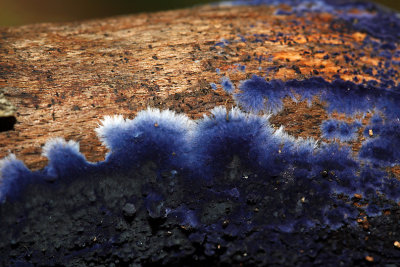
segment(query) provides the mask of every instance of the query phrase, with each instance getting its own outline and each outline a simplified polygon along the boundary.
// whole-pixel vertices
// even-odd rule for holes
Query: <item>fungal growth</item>
[[[60,139],[51,140],[45,145],[43,154],[49,159],[49,165],[41,171],[32,172],[13,156],[2,160],[1,175],[1,208],[3,229],[11,229],[21,215],[21,211],[29,209],[29,217],[19,222],[22,228],[1,232],[1,247],[7,248],[7,242],[22,233],[42,227],[41,210],[45,208],[47,214],[54,219],[54,227],[63,231],[73,231],[69,223],[88,229],[90,222],[80,221],[78,207],[85,213],[114,220],[122,216],[120,224],[129,224],[132,230],[149,227],[159,220],[159,230],[174,231],[176,226],[190,229],[189,233],[184,235],[176,233],[189,247],[196,244],[204,246],[206,256],[216,255],[218,245],[232,243],[233,248],[248,240],[247,233],[296,234],[338,230],[342,227],[356,227],[357,218],[363,213],[371,217],[378,216],[400,200],[400,181],[391,178],[375,164],[381,161],[392,162],[399,158],[396,153],[384,156],[378,152],[388,149],[384,137],[396,132],[396,126],[385,127],[374,142],[367,140],[359,155],[367,161],[355,158],[348,147],[341,147],[336,143],[317,145],[314,140],[296,139],[285,134],[283,129],[275,130],[269,124],[268,117],[244,113],[235,107],[229,113],[225,108],[217,107],[212,110],[210,115],[198,121],[190,121],[186,116],[167,111],[149,109],[140,113],[132,120],[125,120],[121,116],[104,118],[97,132],[103,142],[110,150],[104,162],[88,163],[80,152],[77,143]],[[105,249],[122,238],[120,227],[110,224],[106,233],[99,229],[95,230],[104,240],[92,248],[97,251]],[[363,205],[354,206],[353,195],[361,196]],[[258,242],[259,246],[268,251],[271,245],[270,241]],[[41,236],[51,243],[57,239]],[[54,197],[63,194],[62,201]],[[132,235],[126,238],[141,238]],[[72,235],[68,242],[74,242]]]
[[[396,170],[400,165],[400,102],[398,33],[399,19],[393,14],[369,3],[322,0],[309,1],[279,0],[273,1],[235,1],[233,5],[273,4],[276,16],[295,17],[302,22],[310,11],[329,23],[337,37],[349,30],[356,37],[363,36],[363,41],[351,45],[365,48],[378,63],[359,67],[357,59],[368,60],[351,48],[343,54],[322,50],[302,51],[304,57],[310,54],[322,62],[341,57],[348,68],[339,68],[331,78],[321,67],[308,74],[288,57],[281,66],[278,53],[267,55],[260,47],[251,55],[238,55],[245,44],[259,46],[269,43],[282,45],[293,41],[289,33],[277,32],[272,33],[254,32],[209,43],[210,55],[241,58],[240,63],[217,66],[204,63],[213,72],[204,83],[213,96],[229,96],[233,107],[219,106],[209,108],[202,118],[192,119],[186,114],[165,109],[148,108],[137,113],[132,120],[120,115],[104,116],[95,132],[108,151],[104,160],[90,163],[80,151],[78,142],[59,138],[49,140],[42,149],[49,165],[40,170],[32,171],[12,153],[0,161],[0,264],[6,266],[38,265],[43,266],[72,265],[180,265],[184,266],[231,265],[363,265],[372,258],[377,264],[399,264],[400,260],[398,243],[400,239],[400,180],[396,178]],[[317,105],[326,115],[317,126],[320,136],[303,138],[288,134],[283,126],[271,123],[273,117],[288,111],[285,106],[289,100],[296,104],[305,100],[310,108]],[[290,77],[276,78],[282,68],[290,69]],[[384,29],[377,27],[382,23],[391,23]]]
[[[291,97],[295,101],[301,101],[306,100],[311,104],[313,97],[318,97],[327,104],[326,110],[331,113],[335,111],[349,115],[354,115],[358,113],[366,114],[364,113],[371,111],[375,108],[385,113],[385,117],[396,118],[400,115],[400,110],[396,104],[400,99],[398,92],[400,91],[399,87],[388,88],[381,85],[370,83],[365,85],[339,79],[329,82],[319,77],[313,77],[309,79],[299,80],[291,80],[284,82],[277,80],[266,81],[264,78],[254,75],[251,79],[242,81],[239,88],[240,92],[233,95],[238,104],[248,111],[257,112],[261,111],[277,113],[282,109],[283,105],[282,100],[286,97]]]
[[[322,130],[322,137],[328,139],[337,139],[343,142],[351,141],[356,139],[357,137],[357,131],[360,126],[361,128],[361,123],[348,123],[341,121],[332,120],[328,120],[323,122],[321,126]]]

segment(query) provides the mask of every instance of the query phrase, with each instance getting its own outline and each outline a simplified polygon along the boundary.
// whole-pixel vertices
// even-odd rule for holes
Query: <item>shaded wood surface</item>
[[[372,52],[365,48],[365,54],[358,62],[346,63],[342,55],[324,60],[324,54],[347,50],[357,51],[356,45],[361,43],[366,35],[358,32],[339,33],[332,30],[332,16],[328,14],[313,14],[303,17],[274,15],[275,7],[218,7],[206,6],[190,9],[128,16],[66,24],[41,24],[10,28],[0,28],[0,87],[9,101],[17,108],[16,115],[17,121],[14,130],[0,132],[0,159],[12,152],[34,170],[45,166],[46,158],[41,155],[42,147],[49,138],[58,136],[79,141],[81,150],[90,161],[103,160],[106,151],[97,138],[94,130],[105,115],[121,114],[128,118],[133,118],[137,112],[149,106],[183,112],[195,119],[200,118],[216,105],[234,106],[234,100],[219,87],[216,91],[211,89],[210,83],[219,84],[222,75],[229,76],[236,87],[243,80],[255,74],[283,80],[308,78],[317,75],[333,81],[333,75],[340,73],[342,79],[352,80],[356,76],[362,79],[373,79],[366,74],[354,76],[350,70],[360,69],[365,65],[378,65],[378,59],[369,57]],[[327,118],[326,112],[317,100],[311,108],[305,103],[294,103],[287,98],[283,111],[270,119],[276,128],[283,124],[288,132],[295,136],[320,138],[320,123]],[[239,71],[235,64],[246,65],[246,72]],[[216,45],[220,41],[228,40],[230,45]],[[274,72],[266,73],[267,67],[275,67]],[[353,144],[356,151],[361,139]],[[215,71],[220,68],[221,76]],[[247,41],[240,41],[243,36]],[[332,114],[339,117],[344,115]]]

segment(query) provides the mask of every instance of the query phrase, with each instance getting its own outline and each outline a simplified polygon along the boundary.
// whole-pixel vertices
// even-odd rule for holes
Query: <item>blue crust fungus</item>
[[[357,132],[358,128],[362,125],[358,122],[352,123],[348,123],[331,119],[332,120],[327,120],[323,122],[321,126],[322,132],[322,137],[328,139],[338,139],[343,142],[355,140],[357,137]]]
[[[393,138],[396,142],[397,125],[391,125],[383,129],[374,141],[367,140],[361,149],[360,158],[353,156],[350,149],[335,142],[318,144],[315,140],[297,139],[286,134],[282,128],[275,130],[268,122],[269,115],[261,116],[242,112],[237,107],[228,112],[224,107],[216,107],[211,111],[211,115],[197,121],[190,121],[186,116],[167,111],[149,109],[140,113],[132,120],[124,120],[121,116],[105,118],[97,131],[103,142],[110,150],[104,161],[96,163],[88,163],[79,152],[77,143],[60,139],[51,140],[45,145],[44,153],[49,159],[49,165],[41,171],[32,172],[13,156],[2,160],[2,184],[1,188],[2,212],[15,205],[19,206],[26,202],[36,194],[41,194],[43,203],[35,199],[35,205],[45,205],[52,215],[52,208],[65,208],[71,204],[49,202],[57,192],[73,199],[82,206],[86,201],[92,213],[97,209],[111,217],[119,213],[125,205],[134,205],[136,212],[142,214],[134,218],[125,215],[127,222],[138,223],[147,217],[151,226],[156,220],[167,228],[176,225],[188,230],[188,242],[204,245],[205,255],[215,255],[217,246],[246,239],[249,232],[278,233],[309,233],[317,231],[333,231],[344,227],[357,228],[357,217],[364,213],[370,217],[379,216],[386,209],[400,200],[400,181],[389,177],[381,168],[380,162],[395,163],[399,157],[394,150],[384,151],[389,149],[385,138]],[[353,198],[355,194],[363,196],[363,206],[355,206]],[[108,238],[120,240],[120,233],[113,233]],[[259,246],[267,249],[271,240],[264,244],[259,242]],[[97,228],[98,235],[110,235]],[[69,194],[83,194],[81,198]],[[62,214],[55,213],[55,220]],[[107,246],[105,241],[99,248]]]
[[[58,138],[47,141],[42,153],[50,161],[45,168],[33,172],[12,154],[0,161],[0,247],[8,256],[0,260],[3,265],[18,266],[25,264],[55,266],[85,258],[84,264],[103,262],[112,265],[202,265],[206,264],[293,265],[298,261],[305,265],[362,265],[370,252],[378,263],[400,264],[399,250],[391,244],[400,239],[400,207],[400,182],[390,169],[400,165],[400,86],[398,82],[398,17],[370,3],[337,1],[260,0],[232,2],[235,5],[279,5],[275,15],[306,17],[309,12],[336,15],[330,27],[340,34],[346,31],[359,31],[366,35],[359,47],[367,47],[379,64],[357,68],[357,59],[364,57],[350,50],[342,55],[321,50],[311,52],[322,60],[341,57],[350,67],[327,78],[321,67],[306,75],[302,67],[275,64],[280,55],[265,54],[243,55],[242,62],[216,68],[215,80],[206,82],[215,94],[226,94],[234,100],[234,107],[219,106],[210,108],[203,118],[195,120],[182,113],[154,108],[140,111],[134,119],[125,119],[122,115],[105,117],[95,131],[108,152],[103,161],[89,162],[79,150],[79,143]],[[300,137],[286,131],[285,125],[275,125],[274,118],[287,111],[285,101],[296,103],[306,102],[308,108],[317,105],[328,115],[321,119],[314,136]],[[234,45],[278,44],[293,41],[289,33],[251,33],[247,35],[237,35],[237,39],[224,39],[209,47],[220,54]],[[296,76],[285,79],[273,77],[286,67]],[[362,15],[350,13],[357,8]],[[383,246],[391,246],[384,252],[380,251]],[[391,27],[381,27],[388,22]]]

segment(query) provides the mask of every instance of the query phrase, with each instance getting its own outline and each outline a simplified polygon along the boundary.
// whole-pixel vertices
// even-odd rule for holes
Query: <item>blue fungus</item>
[[[234,64],[237,66],[238,70],[242,71],[240,72],[245,72],[246,68],[246,66],[244,65],[238,64]]]
[[[233,92],[235,88],[233,84],[229,78],[225,76],[221,78],[221,85],[224,90],[229,93],[233,93]]]
[[[397,41],[400,36],[400,19],[392,12],[385,11],[381,9],[377,13],[347,14],[342,14],[341,18],[351,23],[351,25],[354,29],[358,31],[365,32],[374,37],[384,41],[389,42]]]
[[[334,120],[326,120],[328,121],[324,121],[321,126],[322,133],[322,137],[329,139],[332,139],[336,138],[337,131],[338,127],[338,121]]]
[[[368,136],[371,137],[379,135],[380,132],[383,126],[383,121],[382,117],[378,114],[377,113],[373,115],[370,120],[370,124],[365,128],[364,132],[364,136]]]
[[[384,50],[380,52],[379,56],[383,57],[387,59],[391,59],[392,58],[392,54],[391,52],[387,50]]]
[[[14,199],[19,196],[19,192],[26,188],[27,186],[36,182],[30,170],[25,166],[23,162],[17,159],[14,154],[12,154],[5,158],[0,161],[0,202],[5,202],[6,198],[10,199]]]
[[[380,215],[386,206],[375,202],[381,198],[393,205],[400,200],[400,181],[392,178],[381,167],[379,159],[394,164],[400,156],[385,144],[383,148],[390,152],[385,157],[377,159],[375,154],[369,155],[370,147],[381,146],[383,138],[390,138],[394,148],[398,146],[400,127],[398,122],[386,120],[384,124],[379,116],[374,116],[370,123],[382,123],[383,127],[378,136],[371,138],[362,146],[360,154],[366,153],[361,159],[353,155],[351,147],[334,142],[319,144],[311,139],[297,139],[286,134],[282,128],[274,129],[269,123],[268,116],[246,113],[237,108],[227,111],[225,107],[215,107],[209,115],[195,122],[173,112],[150,109],[141,112],[132,120],[125,120],[121,116],[105,118],[96,132],[110,151],[103,162],[88,163],[80,153],[76,142],[54,139],[45,145],[44,153],[50,160],[49,166],[40,171],[32,172],[12,156],[1,161],[0,197],[3,204],[9,202],[17,205],[18,196],[39,193],[35,201],[56,202],[55,192],[89,195],[90,205],[85,205],[86,197],[72,198],[80,205],[70,210],[89,209],[99,210],[102,215],[113,218],[119,214],[129,222],[135,220],[129,227],[133,232],[151,236],[167,229],[171,236],[166,242],[167,246],[177,246],[175,236],[185,231],[190,242],[202,247],[206,255],[216,255],[219,246],[227,246],[235,240],[247,240],[249,234],[254,232],[258,235],[264,233],[273,238],[281,239],[287,234],[307,234],[323,230],[327,232],[345,227],[353,227],[361,210],[371,217]],[[113,242],[119,242],[124,239],[124,234],[100,230],[107,226],[102,225],[97,231]],[[134,203],[135,211],[134,216],[125,216],[122,207],[126,202]],[[364,206],[356,207],[351,200],[355,193],[362,195]],[[116,226],[118,231],[127,227],[121,222]],[[269,241],[258,241],[259,245],[265,246]],[[333,128],[340,131],[339,122]],[[50,204],[40,204],[40,208]],[[63,221],[55,218],[55,222]]]
[[[277,9],[275,13],[275,15],[289,15],[294,14],[292,13],[294,12],[285,10],[279,9]]]
[[[277,10],[279,11],[277,15],[288,15],[295,14],[299,16],[311,12],[326,12],[335,14],[338,11],[349,11],[355,8],[366,11],[373,9],[378,9],[378,6],[372,3],[361,1],[330,0],[237,0],[232,2],[233,4],[240,5],[280,5],[285,4],[291,6],[291,11],[289,12],[281,10]]]
[[[373,216],[374,217],[380,215],[382,211],[381,210],[378,206],[374,204],[369,204],[366,210],[366,211],[369,216]]]
[[[322,123],[321,125],[322,137],[328,139],[337,139],[342,142],[346,142],[355,140],[357,137],[357,133],[358,129],[361,125],[359,122],[349,123],[344,122],[331,119],[332,120],[327,120]]]
[[[216,107],[202,119],[195,121],[174,112],[151,109],[139,112],[132,121],[119,116],[105,118],[96,132],[109,151],[104,161],[90,164],[80,152],[78,143],[61,139],[50,140],[44,147],[44,154],[50,162],[43,170],[32,171],[12,155],[0,161],[0,219],[2,224],[1,239],[9,243],[1,248],[17,246],[23,236],[24,244],[31,244],[25,226],[36,230],[44,222],[51,222],[51,226],[58,226],[68,219],[66,230],[76,222],[89,225],[87,229],[80,227],[76,229],[82,239],[100,243],[83,249],[77,247],[77,237],[72,230],[72,249],[79,253],[104,251],[112,258],[133,259],[136,253],[151,255],[151,264],[165,263],[161,249],[151,250],[163,235],[170,235],[165,244],[176,263],[184,263],[194,253],[213,259],[234,258],[239,264],[246,255],[276,255],[278,259],[285,249],[303,247],[314,264],[326,262],[324,257],[338,257],[333,251],[326,252],[319,241],[349,233],[361,234],[360,230],[354,226],[359,215],[364,214],[370,217],[381,216],[385,209],[399,210],[396,202],[400,201],[400,181],[392,177],[387,167],[400,166],[400,124],[400,87],[394,82],[398,74],[391,66],[399,63],[391,58],[398,57],[399,18],[384,12],[373,4],[340,0],[255,0],[234,2],[250,4],[297,4],[290,12],[277,11],[282,15],[339,10],[338,16],[355,30],[363,32],[380,40],[364,39],[364,45],[372,47],[376,56],[386,58],[376,67],[366,66],[349,75],[359,75],[361,71],[377,79],[358,83],[342,80],[338,74],[333,82],[319,77],[290,81],[267,80],[257,75],[241,82],[237,93],[228,77],[221,78],[222,88],[232,95],[245,112],[236,107],[229,110],[223,107]],[[292,137],[285,133],[283,128],[275,129],[268,123],[269,116],[258,113],[277,113],[282,109],[284,97],[310,102],[316,97],[325,102],[327,112],[336,111],[351,115],[373,111],[374,115],[364,130],[365,140],[357,156],[346,142],[354,140],[361,126],[360,122],[350,123],[330,119],[321,123],[322,137],[335,140],[329,143]],[[36,247],[31,254],[26,247],[21,255],[11,254],[17,264],[24,264],[23,259],[34,258],[33,262],[54,252]],[[117,217],[123,213],[123,203],[134,203],[134,216]],[[355,7],[363,11],[377,11],[369,14],[346,13]],[[351,52],[342,57],[350,64],[356,58]],[[254,42],[263,42],[268,36],[256,33]],[[362,205],[354,206],[353,195],[358,194]],[[230,43],[223,39],[214,46],[224,47]],[[280,67],[268,67],[265,71],[276,72]],[[286,38],[285,34],[278,33],[275,41]],[[330,55],[317,50],[327,58],[340,55],[335,53]],[[52,245],[54,234],[44,241]],[[47,265],[57,265],[59,262],[49,260]],[[59,192],[68,196],[60,200]],[[217,84],[211,83],[211,89],[217,89]],[[86,232],[97,236],[87,238]],[[139,259],[136,263],[150,263]],[[261,62],[264,57],[254,57]],[[266,261],[258,265],[272,264]],[[11,236],[10,241],[2,237]]]
[[[362,171],[360,175],[359,184],[360,182],[360,193],[368,198],[372,198],[376,197],[376,192],[379,191],[382,193],[384,193],[385,188],[383,187],[385,183],[384,182],[388,179],[383,171],[373,168],[372,167],[367,165]]]
[[[213,90],[217,90],[217,85],[214,83],[210,83],[210,85]]]
[[[228,112],[225,108],[217,107],[211,111],[212,116],[207,116],[202,120],[198,122],[192,141],[194,150],[194,163],[192,167],[203,172],[203,176],[213,177],[216,173],[223,171],[232,164],[242,164],[245,166],[255,166],[259,167],[259,163],[268,164],[268,168],[271,172],[279,169],[279,164],[275,163],[273,158],[277,156],[279,151],[280,139],[273,135],[273,129],[269,126],[268,117],[262,116],[248,115],[235,108]]]
[[[85,157],[79,152],[79,144],[71,140],[67,142],[61,138],[56,138],[47,142],[43,148],[43,155],[49,159],[49,164],[44,170],[49,177],[54,180],[59,178],[64,179],[68,179],[75,176],[88,171],[91,165],[87,162]]]
[[[247,39],[242,35],[240,34],[236,35],[240,38],[241,42],[247,42]]]
[[[380,49],[387,50],[395,50],[397,46],[396,45],[395,43],[391,42],[386,42],[388,43],[384,43],[380,45]]]
[[[264,78],[254,75],[251,79],[243,81],[239,85],[240,92],[233,95],[238,104],[243,107],[246,111],[251,111],[257,113],[261,111],[276,113],[282,109],[282,98],[289,97],[297,101],[295,95],[300,96],[300,100],[307,100],[310,104],[313,98],[317,96],[323,101],[327,102],[327,111],[331,113],[335,111],[351,115],[358,113],[363,113],[371,111],[375,108],[389,117],[395,118],[400,116],[400,108],[397,104],[400,100],[399,87],[389,89],[376,83],[369,83],[365,85],[339,79],[329,82],[320,77],[314,77],[303,80],[291,80],[284,82],[277,80],[266,81]]]
[[[358,188],[356,173],[359,166],[358,162],[352,157],[351,150],[348,146],[341,147],[336,142],[328,145],[326,144],[322,146],[315,156],[314,161],[313,173],[331,181],[331,182],[328,188],[331,192],[342,193],[349,195],[356,193]]]
[[[385,181],[383,185],[383,190],[380,191],[384,194],[387,199],[390,199],[398,203],[400,200],[400,181],[396,179],[390,178],[392,179],[385,179]]]
[[[253,75],[251,79],[241,82],[239,88],[241,92],[234,94],[234,99],[243,107],[248,111],[252,111],[257,113],[263,110],[270,112],[275,113],[281,109],[283,104],[282,99],[285,95],[285,91],[281,89],[283,89],[283,84],[281,81],[275,80],[268,82],[263,78],[256,75]]]
[[[389,166],[400,163],[400,152],[398,148],[400,145],[400,122],[397,120],[389,120],[382,124],[379,121],[374,123],[368,127],[369,131],[369,138],[363,142],[359,155],[361,158],[369,160],[373,163],[378,164],[382,166]],[[374,126],[375,128],[378,123],[379,127],[373,132]]]
[[[179,166],[184,159],[188,149],[187,145],[187,141],[189,130],[193,123],[188,117],[182,114],[177,114],[169,110],[161,111],[157,109],[148,109],[138,113],[134,120],[124,120],[121,116],[107,117],[102,121],[102,125],[95,130],[104,144],[110,151],[106,157],[107,161],[112,162],[117,166],[130,166],[131,164],[138,165],[148,160],[151,160],[161,164],[164,163],[171,166]]]

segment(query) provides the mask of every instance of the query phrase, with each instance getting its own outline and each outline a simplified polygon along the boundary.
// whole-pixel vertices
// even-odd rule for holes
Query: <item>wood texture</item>
[[[354,75],[350,70],[360,69],[365,65],[378,65],[378,59],[369,57],[372,52],[365,48],[365,55],[356,62],[347,63],[342,55],[324,60],[324,55],[328,53],[356,50],[356,45],[363,41],[365,34],[357,32],[339,33],[332,30],[332,16],[328,14],[312,14],[303,17],[274,15],[275,9],[271,7],[228,7],[206,6],[197,8],[63,24],[39,24],[20,27],[0,28],[0,87],[9,101],[17,108],[15,130],[0,132],[0,159],[12,152],[34,170],[45,166],[46,158],[41,155],[41,148],[49,138],[58,136],[79,141],[81,150],[90,161],[103,160],[106,151],[97,138],[94,131],[101,118],[106,115],[121,114],[131,119],[139,111],[149,106],[183,112],[193,118],[200,118],[216,105],[234,106],[234,100],[220,88],[215,91],[211,89],[210,83],[219,83],[222,75],[229,76],[236,87],[253,73],[284,80],[291,79],[302,79],[318,75],[332,81],[333,75],[340,74],[342,79],[352,80],[356,75],[361,79],[373,79],[365,74]],[[317,100],[311,108],[305,103],[294,103],[287,98],[284,110],[270,119],[276,127],[284,124],[286,131],[295,136],[320,138],[319,123],[327,118],[326,112]],[[246,65],[246,72],[239,71],[236,64]],[[230,45],[216,45],[227,40]],[[264,72],[268,67],[274,67],[274,71]],[[220,68],[221,76],[215,71]],[[240,41],[243,36],[247,41]]]

